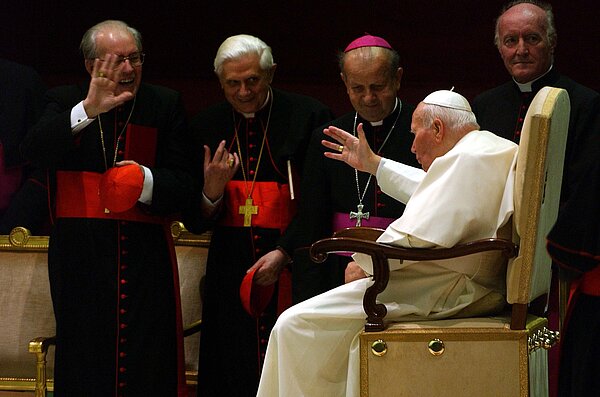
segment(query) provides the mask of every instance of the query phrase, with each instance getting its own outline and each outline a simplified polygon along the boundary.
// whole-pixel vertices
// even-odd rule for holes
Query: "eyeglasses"
[[[116,61],[115,62],[114,69],[118,69],[125,61],[129,61],[130,65],[133,67],[137,67],[141,66],[144,62],[145,56],[145,54],[141,52],[136,52],[126,56],[118,56]],[[103,59],[99,59],[104,62],[105,60]]]

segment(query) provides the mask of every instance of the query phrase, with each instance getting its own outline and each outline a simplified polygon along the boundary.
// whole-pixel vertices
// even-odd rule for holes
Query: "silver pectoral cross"
[[[351,211],[349,215],[350,220],[351,219],[356,219],[356,227],[361,227],[362,225],[362,219],[369,219],[370,213],[368,212],[362,212],[364,205],[362,204],[358,204],[357,207],[357,212],[355,212]]]

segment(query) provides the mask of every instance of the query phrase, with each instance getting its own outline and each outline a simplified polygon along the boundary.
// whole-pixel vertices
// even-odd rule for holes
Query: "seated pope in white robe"
[[[513,211],[513,190],[517,145],[486,131],[480,131],[467,99],[452,91],[436,91],[425,98],[414,111],[411,127],[414,138],[412,149],[423,169],[416,169],[378,156],[371,151],[359,125],[358,137],[333,127],[323,131],[340,144],[324,140],[323,145],[332,150],[326,156],[375,175],[379,186],[387,194],[407,204],[404,214],[390,225],[379,238],[379,242],[406,247],[451,247],[457,244],[497,236],[498,230],[507,223]],[[271,333],[257,396],[359,396],[359,334],[366,322],[362,302],[365,291],[372,283],[371,277],[363,277],[291,307],[281,315]],[[501,310],[505,303],[505,264],[498,253],[486,253],[433,262],[419,261],[390,261],[390,279],[386,290],[377,297],[388,308],[387,320],[400,321],[420,320],[488,314]],[[372,266],[369,256],[355,253],[354,261],[370,275]]]

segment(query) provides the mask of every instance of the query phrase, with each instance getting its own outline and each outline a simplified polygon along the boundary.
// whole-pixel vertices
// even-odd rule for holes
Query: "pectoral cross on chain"
[[[251,225],[252,215],[257,214],[258,212],[258,206],[254,206],[253,204],[253,200],[250,196],[246,200],[245,205],[240,205],[239,208],[239,214],[243,214],[244,216],[244,227],[250,227]]]
[[[368,212],[362,212],[364,205],[362,204],[358,204],[357,207],[357,212],[350,211],[350,216],[349,214],[350,219],[356,219],[356,227],[361,227],[362,225],[362,219],[369,219],[370,213]]]

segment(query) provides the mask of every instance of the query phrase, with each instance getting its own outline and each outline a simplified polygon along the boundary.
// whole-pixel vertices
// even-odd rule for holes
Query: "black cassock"
[[[87,87],[71,86],[52,89],[47,94],[48,102],[43,116],[24,141],[24,153],[39,167],[48,168],[54,186],[54,176],[66,171],[102,173],[113,164],[116,138],[126,125],[149,127],[156,133],[155,155],[149,159],[154,183],[151,205],[136,204],[141,212],[164,219],[163,224],[111,219],[81,218],[56,218],[51,232],[48,258],[50,283],[56,321],[55,395],[60,396],[175,396],[185,388],[177,269],[166,216],[187,207],[192,191],[191,160],[184,110],[178,93],[165,88],[141,84],[135,100],[100,116],[104,133],[105,156],[103,152],[98,120],[94,121],[75,136],[70,131],[70,110],[86,96]],[[117,161],[125,158],[128,145],[139,147],[147,144],[147,136],[140,136],[136,143],[124,132],[116,154]],[[74,201],[88,202],[83,195]]]
[[[229,184],[223,199],[223,209],[214,220],[201,219],[199,208],[184,220],[187,227],[196,232],[213,228],[208,257],[204,289],[198,384],[198,396],[255,396],[258,385],[260,370],[270,332],[277,316],[277,292],[260,318],[254,318],[245,311],[240,300],[240,286],[247,270],[263,255],[276,248],[281,235],[294,213],[300,190],[299,176],[305,163],[304,158],[311,130],[331,119],[331,112],[321,103],[311,98],[273,89],[273,96],[265,106],[250,119],[236,112],[227,101],[213,106],[195,116],[191,124],[191,132],[198,143],[209,145],[213,156],[220,141],[226,139],[228,150],[241,156],[241,165],[237,173]],[[281,193],[273,195],[270,199],[281,204],[281,208],[285,213],[281,217],[271,216],[265,219],[267,208],[261,205],[267,201],[257,198],[255,193],[266,186],[271,186]],[[254,205],[258,206],[257,214],[252,215],[252,227],[243,227],[244,215],[239,213],[239,207],[251,190]],[[295,199],[290,201],[288,169],[297,177],[294,186]],[[233,201],[230,188],[238,185],[239,201]],[[197,164],[202,164],[201,154]],[[263,146],[264,131],[267,135]]]
[[[570,112],[568,134],[565,155],[565,164],[561,194],[561,202],[566,201],[579,181],[579,177],[582,165],[580,160],[581,154],[594,134],[597,134],[600,127],[600,94],[584,86],[561,74],[554,68],[538,80],[532,83],[532,91],[528,93],[521,93],[516,83],[511,81],[478,95],[472,102],[473,111],[481,128],[513,141],[519,143],[520,133],[526,113],[532,100],[542,87],[548,86],[566,89],[568,93],[571,107]]]
[[[336,217],[348,223],[344,226],[356,225],[356,219],[350,219],[350,212],[358,213],[359,195],[362,199],[362,213],[369,213],[369,220],[362,219],[362,226],[373,226],[374,217],[387,218],[387,224],[400,217],[404,210],[405,205],[388,196],[378,188],[376,177],[363,172],[356,173],[353,168],[342,162],[326,158],[323,153],[328,150],[320,143],[324,139],[329,139],[320,128],[313,132],[308,151],[305,170],[303,176],[301,205],[298,215],[286,233],[281,245],[289,252],[296,250],[293,267],[293,291],[294,303],[304,300],[342,284],[344,280],[344,270],[350,257],[339,257],[332,255],[325,264],[313,264],[308,257],[307,249],[303,248],[322,238],[330,237],[334,229],[339,229],[341,223],[334,221]],[[362,123],[371,148],[387,158],[420,168],[415,156],[411,151],[413,136],[410,132],[411,119],[414,106],[398,101],[398,107],[384,120],[382,125],[374,127],[368,122],[357,116],[355,124],[356,112],[349,113],[329,123],[352,134],[354,126]],[[358,188],[356,178],[358,174]],[[375,225],[383,228],[387,226]]]
[[[565,152],[564,167],[561,191],[561,205],[565,205],[579,185],[586,182],[582,179],[585,163],[583,154],[591,142],[598,139],[598,131],[600,131],[600,94],[561,74],[553,67],[548,73],[531,84],[531,92],[522,93],[515,82],[511,81],[478,95],[472,102],[472,108],[482,129],[488,130],[514,142],[519,143],[520,133],[526,113],[532,100],[542,87],[548,86],[566,89],[569,96],[570,102],[570,112],[568,134]],[[550,312],[557,312],[555,293],[551,293],[550,306]],[[550,373],[555,372],[553,363],[556,352],[550,351]]]
[[[597,132],[595,139],[585,152],[583,158],[586,166],[582,172],[582,181],[574,191],[570,199],[560,213],[558,220],[548,236],[548,251],[555,263],[562,267],[577,272],[579,277],[573,282],[577,287],[569,304],[568,314],[561,337],[560,351],[561,355],[559,377],[559,395],[568,397],[596,395],[600,387],[598,375],[600,371],[597,342],[600,334],[600,167],[597,154],[600,149],[600,137]]]

